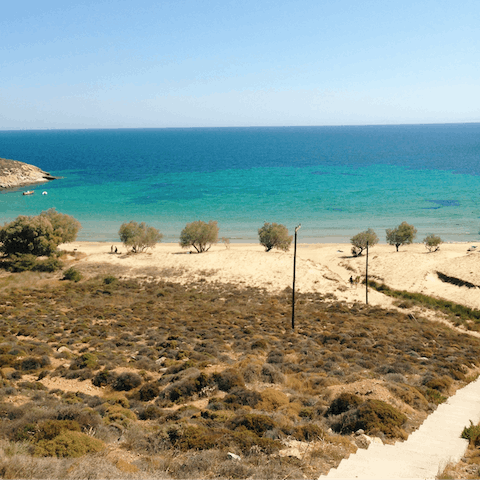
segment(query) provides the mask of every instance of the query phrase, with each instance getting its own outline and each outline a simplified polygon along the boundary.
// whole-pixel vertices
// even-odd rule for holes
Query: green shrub
[[[98,365],[98,359],[96,355],[92,353],[87,353],[82,354],[74,359],[70,366],[70,370],[76,370],[88,368],[94,370]]]
[[[327,416],[334,415],[338,415],[343,413],[353,408],[355,408],[364,401],[358,396],[354,394],[348,393],[342,393],[332,402],[325,415]]]
[[[116,282],[117,282],[117,278],[114,276],[112,275],[108,275],[104,277],[103,282],[103,283],[107,285],[112,284]]]
[[[155,405],[149,405],[141,409],[138,414],[138,418],[141,420],[152,420],[160,418],[164,416],[165,415],[164,410],[160,408]]]
[[[64,267],[63,262],[56,256],[53,255],[44,260],[39,260],[37,263],[36,271],[47,272],[54,272],[60,270]]]
[[[240,428],[230,433],[229,440],[230,445],[235,446],[245,453],[251,452],[253,448],[265,454],[269,455],[278,451],[282,445],[278,440],[273,440],[269,438],[260,437],[254,432],[245,428]]]
[[[147,401],[153,400],[155,398],[159,395],[160,391],[159,387],[154,383],[148,383],[144,385],[139,389],[139,399],[146,402]]]
[[[19,368],[24,371],[31,371],[36,370],[50,364],[50,360],[48,356],[40,357],[34,357],[28,356],[20,361]]]
[[[230,390],[230,393],[224,399],[225,404],[231,405],[233,407],[244,406],[248,406],[254,408],[259,404],[262,399],[261,394],[256,391],[246,389],[244,388],[238,387]]]
[[[92,380],[92,384],[95,386],[99,387],[108,385],[112,384],[115,380],[117,376],[116,374],[105,369],[97,373],[93,379]]]
[[[222,433],[202,426],[198,427],[190,426],[183,428],[176,426],[172,426],[167,432],[171,443],[174,447],[183,451],[192,450],[202,450],[211,449],[217,447],[222,437]]]
[[[182,427],[175,425],[170,428],[167,432],[170,441],[174,447],[183,451],[192,450],[204,450],[229,446],[231,448],[235,447],[245,453],[249,452],[253,447],[267,454],[271,454],[279,450],[282,444],[278,441],[267,438],[259,437],[254,431],[248,430],[243,426],[234,431],[230,431],[224,428],[218,429],[192,426]]]
[[[1,265],[4,269],[15,273],[27,271],[53,272],[63,269],[63,264],[56,255],[52,255],[45,259],[39,259],[36,255],[30,254],[21,254],[19,255],[10,255],[7,260],[4,260]]]
[[[357,407],[346,412],[337,423],[332,426],[333,431],[343,434],[350,434],[362,428],[367,434],[375,434],[382,431],[387,437],[393,438],[397,437],[405,439],[407,437],[405,432],[400,427],[406,422],[407,417],[392,406],[380,400],[368,400]]]
[[[77,421],[69,420],[47,420],[39,423],[35,431],[34,441],[38,442],[42,440],[51,440],[66,430],[71,431],[80,431],[80,426]]]
[[[466,439],[468,440],[470,444],[476,446],[479,444],[480,430],[480,425],[474,425],[470,420],[470,426],[463,429],[461,436],[461,438]]]
[[[394,396],[400,399],[404,402],[416,409],[424,411],[428,411],[429,407],[428,403],[424,395],[418,390],[416,388],[406,384],[389,384],[387,386]]]
[[[206,386],[210,385],[211,381],[205,373],[198,373],[194,372],[185,378],[173,383],[161,392],[160,396],[168,399],[173,402],[190,397],[200,392]]]
[[[68,431],[63,431],[52,439],[48,440],[40,440],[35,447],[34,455],[42,457],[51,456],[77,458],[90,453],[96,453],[105,449],[105,445],[102,441],[80,432],[67,430]]]
[[[69,420],[77,422],[81,426],[82,431],[86,431],[97,428],[103,422],[98,412],[82,405],[64,405],[57,408],[57,414],[56,416],[57,420]]]
[[[38,263],[37,256],[32,254],[22,254],[20,255],[11,255],[8,261],[4,262],[4,267],[8,270],[15,273],[27,271],[34,271],[36,268]]]
[[[310,423],[298,426],[294,428],[292,436],[297,440],[302,441],[314,441],[325,438],[325,433],[323,429],[317,425]]]
[[[104,421],[107,425],[110,424],[116,424],[121,425],[125,427],[129,426],[133,420],[136,420],[136,415],[129,409],[125,408],[118,404],[106,406],[105,410]]]
[[[219,373],[215,373],[213,376],[213,380],[217,385],[220,390],[228,392],[235,387],[245,387],[243,377],[237,370],[229,368]]]
[[[261,245],[264,246],[267,252],[274,248],[284,251],[288,251],[294,237],[288,234],[288,229],[283,225],[275,223],[269,223],[265,222],[263,226],[258,230],[259,240]]]
[[[133,389],[141,385],[143,380],[139,375],[133,372],[124,372],[117,376],[116,380],[112,384],[112,389],[119,391],[128,391]]]
[[[447,397],[441,394],[438,390],[427,388],[425,392],[425,397],[428,401],[437,405],[444,403],[447,399]]]
[[[68,280],[76,282],[80,281],[82,277],[82,275],[78,270],[73,267],[71,267],[65,271],[64,272],[63,280]]]
[[[437,377],[433,378],[425,383],[425,386],[429,389],[437,390],[438,391],[442,393],[448,393],[449,389],[451,386],[453,382],[451,378],[445,376],[440,378]]]
[[[212,245],[218,242],[218,234],[219,230],[217,222],[210,220],[208,224],[202,221],[197,221],[187,224],[180,234],[180,247],[185,248],[194,247],[197,252],[201,253],[209,250]]]
[[[234,430],[243,427],[251,431],[260,436],[264,434],[267,430],[271,430],[275,427],[275,423],[269,416],[261,414],[246,414],[242,415],[238,415],[233,418],[226,423],[226,427]]]

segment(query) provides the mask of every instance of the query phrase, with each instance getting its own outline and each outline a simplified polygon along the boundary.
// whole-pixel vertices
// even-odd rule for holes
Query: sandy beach
[[[118,254],[111,254],[111,243],[89,242],[75,242],[59,247],[70,252],[76,249],[80,264],[87,264],[101,272],[102,268],[116,266],[120,275],[130,277],[161,278],[180,283],[203,279],[208,282],[219,282],[264,288],[270,291],[279,291],[291,286],[293,274],[293,247],[287,252],[273,251],[265,252],[262,246],[254,244],[231,244],[228,249],[222,244],[216,244],[207,252],[199,254],[182,249],[178,244],[160,244],[144,253],[128,254],[124,245],[119,242],[112,245],[118,249]],[[480,252],[468,251],[472,244],[460,243],[442,244],[439,251],[430,253],[420,244],[402,246],[397,253],[394,246],[379,244],[369,250],[369,278],[382,282],[392,288],[436,296],[475,308],[480,308]],[[365,288],[361,285],[351,287],[349,279],[365,275],[366,257],[351,257],[351,244],[297,244],[296,292],[316,292],[335,295],[339,300],[350,302],[365,302]],[[371,289],[369,293],[369,304],[387,307],[392,304],[392,299]],[[476,288],[455,285],[441,280],[436,272],[474,284]],[[86,255],[78,255],[79,251]]]

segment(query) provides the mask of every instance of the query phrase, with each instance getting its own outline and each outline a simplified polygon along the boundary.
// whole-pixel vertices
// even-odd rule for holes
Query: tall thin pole
[[[368,257],[369,245],[367,240],[366,251],[366,289],[366,303],[368,306]]]
[[[297,233],[300,228],[301,228],[301,224],[299,224],[295,229],[294,250],[294,254],[293,275],[292,300],[292,331],[295,327],[295,287],[296,267],[296,257],[297,237]]]

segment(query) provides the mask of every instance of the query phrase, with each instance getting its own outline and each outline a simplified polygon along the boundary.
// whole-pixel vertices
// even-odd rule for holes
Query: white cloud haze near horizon
[[[468,0],[458,2],[441,0],[411,1],[302,0],[298,1],[192,1],[61,1],[47,0],[43,2],[19,1],[3,5],[0,20],[2,39],[0,46],[0,129],[89,128],[133,128],[327,125],[346,125],[480,122],[480,33],[480,2]]]

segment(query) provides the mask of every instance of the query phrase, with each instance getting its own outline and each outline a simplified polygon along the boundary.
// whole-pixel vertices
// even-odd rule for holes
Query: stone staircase
[[[468,445],[468,441],[460,438],[463,429],[470,424],[470,420],[476,425],[480,420],[480,378],[459,390],[426,419],[419,429],[412,433],[406,441],[391,445],[372,442],[367,449],[359,449],[356,454],[352,454],[349,458],[342,460],[338,467],[331,469],[327,475],[320,476],[321,479],[434,479],[449,462],[457,463],[464,454]]]

